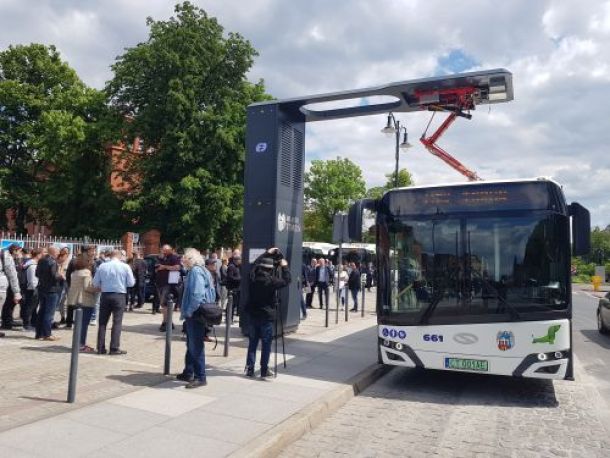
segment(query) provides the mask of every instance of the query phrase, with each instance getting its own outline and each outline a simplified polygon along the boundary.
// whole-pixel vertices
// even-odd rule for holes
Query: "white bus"
[[[361,236],[362,210],[376,211],[378,288],[377,298],[379,362],[389,365],[551,379],[573,379],[571,322],[572,312],[570,269],[570,217],[572,225],[573,255],[585,254],[589,249],[589,212],[577,203],[567,206],[560,186],[545,178],[498,182],[479,182],[390,190],[381,199],[358,201],[350,210],[350,238],[359,240]]]

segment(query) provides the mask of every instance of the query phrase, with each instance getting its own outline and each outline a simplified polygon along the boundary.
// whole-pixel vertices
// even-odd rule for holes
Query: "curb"
[[[373,364],[348,380],[345,386],[337,388],[318,399],[270,430],[266,432],[260,437],[249,442],[229,456],[233,458],[241,458],[252,457],[269,458],[278,456],[285,448],[319,425],[328,417],[343,406],[350,400],[390,371],[393,367],[377,364]]]

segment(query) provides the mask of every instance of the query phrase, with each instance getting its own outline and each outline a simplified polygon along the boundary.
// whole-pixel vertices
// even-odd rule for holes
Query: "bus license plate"
[[[475,371],[488,372],[488,361],[484,360],[469,359],[453,358],[445,358],[445,368],[447,369],[462,370]]]

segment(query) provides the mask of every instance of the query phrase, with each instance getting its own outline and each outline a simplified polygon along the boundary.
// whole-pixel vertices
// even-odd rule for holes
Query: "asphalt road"
[[[487,457],[536,458],[543,457],[610,458],[610,338],[597,333],[595,317],[597,299],[587,292],[574,291],[573,343],[577,360],[575,381],[558,381],[527,379],[513,379],[509,377],[396,368],[332,415],[320,425],[282,452],[283,458],[334,457],[338,456],[355,457]]]
[[[589,292],[579,291],[574,291],[573,296],[573,346],[575,354],[584,368],[587,374],[595,378],[595,385],[610,409],[610,336],[601,335],[597,330],[596,314],[598,299],[591,296]]]

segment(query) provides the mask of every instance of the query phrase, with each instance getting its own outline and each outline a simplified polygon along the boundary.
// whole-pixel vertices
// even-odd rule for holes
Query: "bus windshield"
[[[567,310],[568,305],[569,257],[566,216],[544,212],[529,213],[518,216],[456,216],[446,215],[440,218],[412,219],[388,218],[380,238],[389,245],[389,279],[390,294],[381,310],[383,315],[400,317],[404,324],[456,323],[522,320],[530,313]]]

